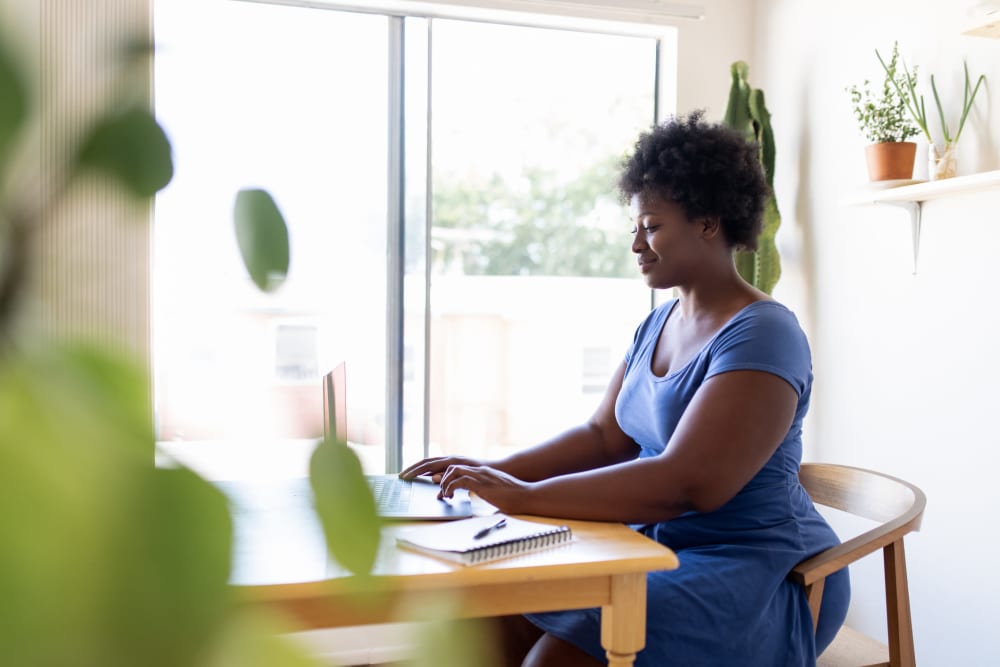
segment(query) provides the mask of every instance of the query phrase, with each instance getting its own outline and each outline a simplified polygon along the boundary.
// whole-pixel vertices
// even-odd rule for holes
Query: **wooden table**
[[[236,516],[237,536],[235,582],[242,605],[277,607],[290,614],[303,630],[406,620],[400,617],[401,610],[449,597],[456,617],[472,618],[577,608],[602,607],[601,642],[613,667],[632,666],[636,653],[645,645],[646,572],[677,568],[678,562],[674,552],[620,524],[523,517],[533,521],[570,524],[575,540],[558,547],[475,566],[459,565],[396,547],[395,534],[403,524],[386,525],[374,572],[377,591],[359,591],[356,581],[325,556],[319,528],[305,529],[311,518],[289,504]]]

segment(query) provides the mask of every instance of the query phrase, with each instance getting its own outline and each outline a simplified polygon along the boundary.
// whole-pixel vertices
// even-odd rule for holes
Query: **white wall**
[[[753,43],[754,1],[734,0],[701,0],[697,3],[704,7],[705,15],[702,20],[678,20],[673,22],[678,28],[678,60],[680,64],[677,80],[677,111],[683,113],[696,109],[705,109],[707,118],[720,120],[724,113],[730,85],[730,65],[737,60],[750,61]],[[751,81],[756,73],[751,62]]]
[[[706,17],[698,23],[680,22],[678,111],[706,108],[711,118],[721,118],[728,90],[728,65],[739,58],[749,62],[751,83],[765,91],[777,142],[776,191],[784,222],[778,238],[785,271],[774,295],[796,310],[812,342],[816,380],[812,410],[806,426],[806,458],[874,468],[913,481],[928,494],[923,530],[906,539],[917,660],[922,665],[1000,665],[1000,650],[993,635],[1000,612],[1000,580],[990,576],[988,559],[1000,546],[994,515],[1000,508],[1000,486],[994,482],[1000,440],[993,416],[1000,366],[1000,315],[990,278],[1000,242],[1000,191],[959,196],[925,204],[918,273],[913,274],[909,216],[901,209],[885,206],[851,206],[844,202],[865,185],[864,141],[855,124],[846,87],[866,79],[882,80],[874,49],[886,54],[897,39],[907,63],[919,65],[922,86],[933,72],[954,126],[961,95],[963,57],[974,75],[987,75],[959,144],[959,175],[1000,169],[1000,41],[960,35],[976,0],[852,0],[836,3],[795,0],[705,0]],[[881,558],[874,556],[852,568],[854,596],[849,624],[873,636],[885,637]],[[926,177],[925,147],[920,145],[915,178]],[[930,117],[932,133],[938,129],[936,116]]]
[[[959,175],[1000,169],[1000,41],[960,35],[971,1],[888,0],[829,3],[758,0],[754,24],[751,81],[766,91],[778,142],[776,191],[785,222],[778,242],[790,268],[775,294],[800,311],[812,341],[816,379],[812,417],[807,431],[809,458],[876,468],[917,483],[928,495],[923,531],[906,539],[917,657],[921,665],[1000,664],[1000,649],[993,634],[1000,614],[1000,580],[990,575],[988,559],[1000,546],[994,527],[1000,498],[995,472],[1000,444],[994,413],[1000,367],[1000,320],[991,271],[1000,241],[1000,190],[926,203],[918,273],[913,276],[908,216],[899,208],[849,206],[843,202],[866,181],[862,138],[856,127],[845,87],[868,78],[881,81],[874,49],[886,54],[896,39],[908,63],[919,65],[922,82],[932,72],[952,116],[961,102],[962,60],[967,58],[972,75],[988,75],[959,143]],[[851,625],[879,637],[884,630],[879,558],[855,571]],[[916,178],[926,175],[919,151]],[[744,5],[736,0],[710,6]]]

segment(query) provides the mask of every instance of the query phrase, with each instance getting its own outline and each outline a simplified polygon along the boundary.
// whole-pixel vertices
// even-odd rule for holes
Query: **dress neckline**
[[[704,344],[681,366],[663,375],[656,374],[652,368],[653,359],[657,345],[670,316],[680,302],[680,298],[674,298],[669,308],[665,308],[666,313],[658,328],[653,344],[650,348],[645,366],[648,374],[656,381],[664,381],[672,378],[688,369],[714,342],[719,335],[743,314],[755,305],[765,303],[779,303],[772,299],[760,299],[751,302],[736,312],[714,332]]]

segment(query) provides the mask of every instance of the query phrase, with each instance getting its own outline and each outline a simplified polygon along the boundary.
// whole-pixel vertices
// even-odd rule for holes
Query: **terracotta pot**
[[[912,179],[916,153],[916,143],[910,142],[886,142],[867,145],[865,151],[868,172],[870,181],[878,181],[904,179]]]

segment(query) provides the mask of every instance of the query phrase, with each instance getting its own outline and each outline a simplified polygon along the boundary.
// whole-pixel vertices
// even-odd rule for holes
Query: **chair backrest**
[[[890,665],[913,665],[915,660],[914,656],[903,538],[908,533],[919,529],[926,502],[925,494],[917,487],[903,480],[870,470],[833,464],[805,463],[800,466],[799,478],[813,502],[878,522],[877,526],[841,544],[804,561],[794,568],[788,577],[805,587],[815,625],[817,623],[825,577],[880,548],[884,550]]]
[[[923,492],[917,487],[903,480],[870,470],[834,464],[804,463],[800,467],[799,479],[815,503],[824,505],[872,520],[886,523],[898,518],[906,520],[901,523],[909,525],[912,521],[911,530],[918,530],[926,500]]]

